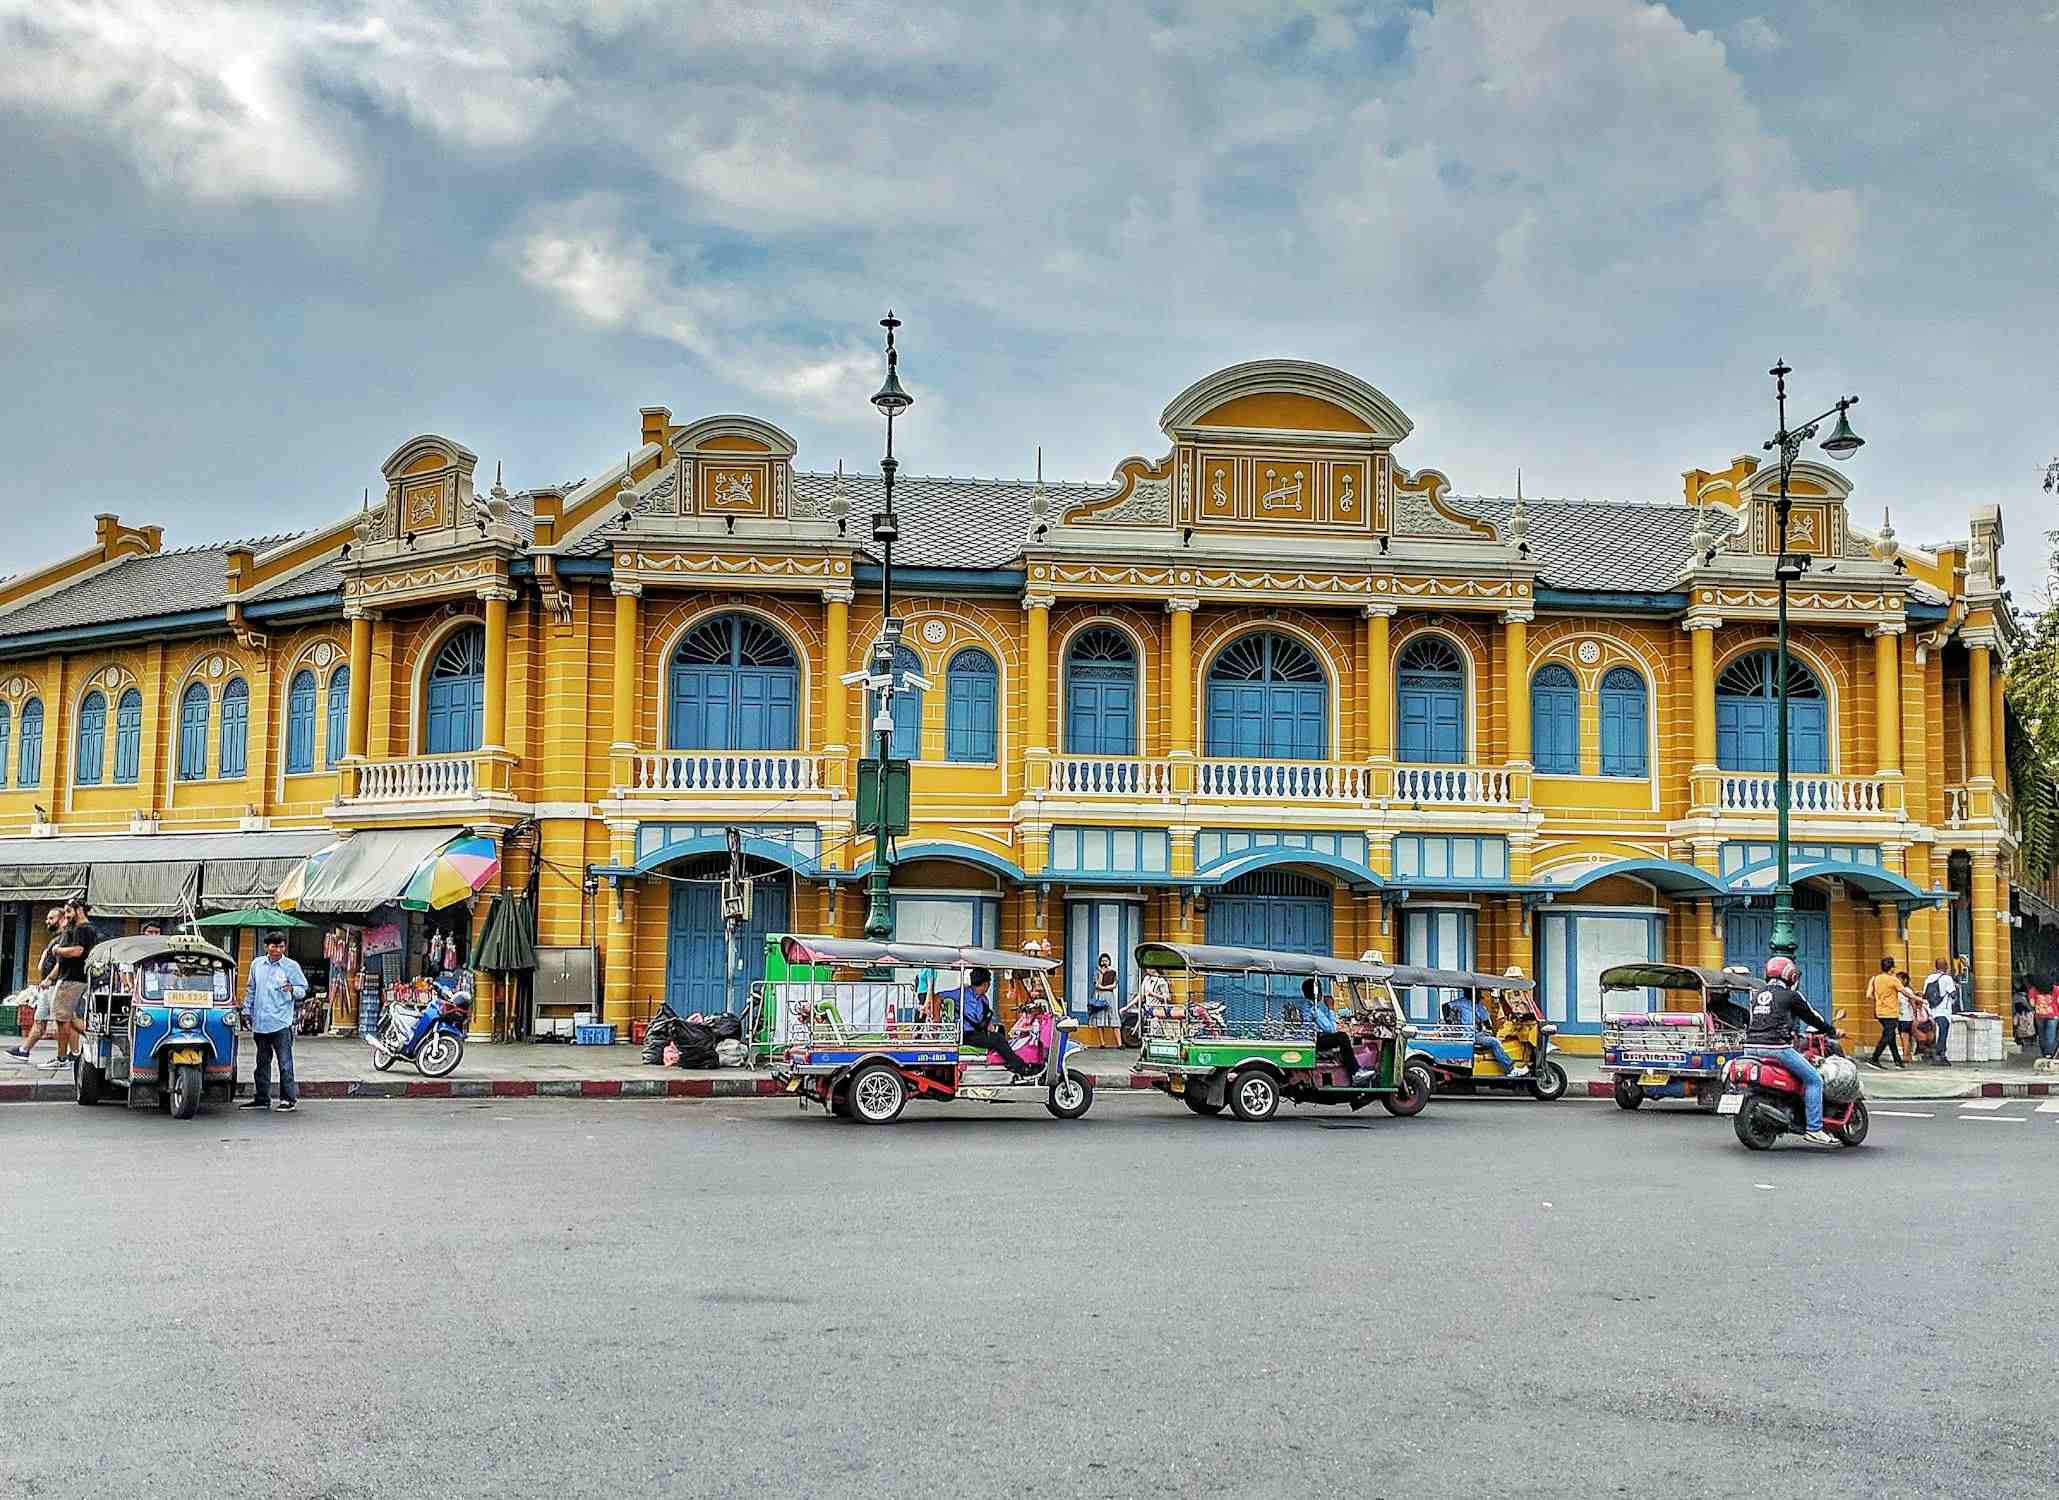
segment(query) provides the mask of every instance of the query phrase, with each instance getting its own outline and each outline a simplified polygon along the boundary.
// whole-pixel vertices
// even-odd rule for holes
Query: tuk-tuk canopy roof
[[[1521,975],[1505,975],[1480,972],[1396,966],[1389,970],[1392,983],[1399,987],[1421,987],[1526,993],[1536,990],[1536,981]]]
[[[1668,990],[1687,990],[1704,994],[1749,991],[1755,987],[1757,981],[1748,974],[1739,974],[1693,966],[1648,962],[1612,966],[1600,972],[1599,981],[1602,990],[1654,988]]]
[[[857,967],[960,968],[983,968],[1003,972],[1052,972],[1061,966],[1052,959],[993,948],[859,940],[809,936],[787,936],[781,942],[782,955],[789,964],[839,964]]]
[[[215,959],[232,967],[235,961],[229,953],[200,937],[184,935],[146,935],[113,939],[97,944],[87,956],[87,969],[93,973],[101,973],[113,968],[138,965],[157,958],[195,956]]]
[[[1358,960],[1349,960],[1319,955],[1202,944],[1147,942],[1137,946],[1134,954],[1139,967],[1149,971],[1183,971],[1268,974],[1296,977],[1353,978],[1384,981],[1392,971],[1387,965]]]

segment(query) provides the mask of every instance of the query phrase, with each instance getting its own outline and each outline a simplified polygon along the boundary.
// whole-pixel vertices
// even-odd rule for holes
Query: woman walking
[[[2029,989],[2029,996],[2035,1017],[2040,1058],[2049,1060],[2059,1055],[2059,975],[2046,971],[2033,980]]]
[[[1881,1067],[1881,1053],[1883,1049],[1889,1052],[1898,1068],[1907,1068],[1897,1043],[1904,1016],[1908,1009],[1907,991],[1895,973],[1895,959],[1883,956],[1880,963],[1880,971],[1868,981],[1867,996],[1873,1003],[1875,1015],[1880,1027],[1880,1037],[1870,1059],[1875,1067]]]

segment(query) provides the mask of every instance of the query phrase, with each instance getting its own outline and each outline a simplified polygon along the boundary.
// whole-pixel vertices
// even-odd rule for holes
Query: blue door
[[[712,872],[673,884],[668,937],[666,1002],[679,1015],[733,1013],[741,1010],[750,980],[761,975],[765,936],[789,930],[789,888],[783,879],[758,881],[753,896],[753,917],[739,929],[736,950],[740,968],[735,975],[725,975],[726,943],[717,878]]]
[[[1398,663],[1399,758],[1403,763],[1446,764],[1463,762],[1465,750],[1464,665],[1455,647],[1441,637],[1425,636],[1409,642]]]
[[[1716,700],[1718,765],[1725,770],[1770,773],[1777,769],[1778,730],[1777,655],[1770,651],[1756,651],[1734,660],[1718,678]],[[1790,770],[1804,774],[1824,774],[1829,770],[1827,704],[1820,685],[1805,665],[1791,658],[1788,677]]]
[[[484,627],[472,626],[462,629],[445,643],[430,671],[425,698],[424,752],[430,754],[455,754],[479,750],[483,739],[485,650]],[[312,725],[310,721],[308,759],[312,763]],[[311,722],[314,708],[310,700],[308,714]]]
[[[1802,971],[1804,997],[1828,1019],[1836,997],[1831,992],[1829,923],[1826,910],[1799,910],[1796,914],[1798,952],[1797,961]],[[1770,955],[1773,915],[1770,909],[1753,908],[1731,911],[1726,917],[1725,964],[1748,966],[1754,975],[1761,975]],[[1797,891],[1797,902],[1804,900],[1809,893]]]
[[[1260,872],[1231,883],[1210,904],[1207,921],[1207,942],[1220,945],[1323,955],[1332,954],[1331,895],[1320,881],[1283,872]],[[1216,976],[1208,980],[1209,1000],[1226,1005],[1231,1020],[1256,1021],[1266,1015],[1269,988],[1271,1013],[1277,1018],[1284,1004],[1299,1004],[1300,982],[1281,978]]]
[[[775,629],[749,616],[729,615],[704,622],[691,631],[674,654],[669,674],[668,749],[777,750],[798,746],[798,666],[790,647]]]
[[[1206,754],[1212,757],[1288,759],[1323,759],[1327,752],[1327,680],[1320,662],[1308,648],[1288,637],[1261,631],[1235,641],[1216,658],[1209,671],[1206,694]]]
[[[1068,649],[1065,670],[1065,751],[1070,754],[1128,756],[1136,754],[1136,668],[1132,643],[1120,632],[1103,626],[1085,630]]]

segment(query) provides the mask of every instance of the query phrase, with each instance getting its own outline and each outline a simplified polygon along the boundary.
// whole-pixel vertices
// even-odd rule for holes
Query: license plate
[[[1637,1082],[1642,1086],[1664,1086],[1670,1082],[1670,1076],[1662,1072],[1647,1071],[1640,1074]]]
[[[1726,1092],[1720,1100],[1716,1111],[1718,1115],[1731,1116],[1738,1114],[1744,1101],[1744,1094],[1736,1092]]]
[[[171,1054],[171,1061],[173,1065],[190,1065],[203,1063],[204,1055],[201,1050],[190,1048],[174,1049]]]

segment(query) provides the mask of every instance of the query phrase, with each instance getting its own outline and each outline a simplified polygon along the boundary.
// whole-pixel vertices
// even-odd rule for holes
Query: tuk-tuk
[[[1603,1068],[1612,1075],[1612,1095],[1620,1108],[1632,1112],[1648,1099],[1693,1098],[1703,1111],[1715,1112],[1724,1092],[1724,1066],[1742,1049],[1754,981],[1750,973],[1662,963],[1633,963],[1606,968],[1598,977],[1604,1001]],[[1694,1011],[1607,1012],[1609,992],[1650,989],[1693,996],[1697,1007]]]
[[[789,978],[767,985],[766,1005],[788,1039],[772,1060],[771,1075],[803,1104],[817,1103],[834,1117],[881,1125],[897,1119],[910,1099],[1002,1101],[1037,1091],[1052,1116],[1069,1121],[1085,1115],[1093,1102],[1093,1080],[1070,1066],[1075,1025],[1052,993],[1048,976],[1060,966],[1052,959],[997,949],[787,935],[780,940]],[[990,994],[997,1015],[1011,1007],[1017,1014],[1006,1039],[1026,1070],[1014,1071],[981,1046],[966,1046],[962,998],[973,970],[987,970],[996,982]]]
[[[1503,975],[1403,967],[1394,970],[1394,985],[1439,991],[1439,1024],[1415,1027],[1408,1054],[1430,1066],[1438,1093],[1473,1093],[1492,1090],[1520,1091],[1547,1103],[1565,1096],[1569,1075],[1550,1055],[1558,1028],[1544,1018],[1534,982],[1514,969]]]
[[[1209,945],[1146,942],[1135,949],[1136,964],[1147,976],[1186,973],[1258,987],[1261,1013],[1256,1019],[1232,1019],[1219,998],[1153,1001],[1143,1005],[1137,1074],[1199,1115],[1218,1116],[1225,1108],[1246,1123],[1270,1120],[1283,1098],[1299,1104],[1346,1105],[1355,1110],[1377,1100],[1394,1116],[1414,1116],[1427,1104],[1434,1086],[1428,1067],[1404,1056],[1409,1027],[1392,987],[1393,969],[1370,960]],[[1309,980],[1329,987],[1340,1024],[1354,1051],[1355,1067],[1347,1067],[1334,1055],[1317,1056],[1315,1025],[1299,996]],[[1274,979],[1287,981],[1288,994],[1273,996]]]
[[[192,1119],[203,1100],[227,1103],[233,1098],[236,1078],[237,1020],[233,957],[198,936],[122,937],[97,944],[87,956],[83,1049],[75,1069],[76,1102],[90,1106],[119,1091],[131,1108],[167,1106],[175,1119]]]

